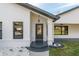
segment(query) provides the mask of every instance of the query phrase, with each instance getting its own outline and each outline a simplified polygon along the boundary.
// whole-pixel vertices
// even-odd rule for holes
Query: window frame
[[[1,24],[1,31],[0,29],[1,33],[1,38],[0,39],[4,38],[3,37],[2,32],[2,22],[0,22]]]
[[[23,21],[14,21],[13,24],[13,39],[23,39]],[[20,38],[16,38],[15,31],[15,23],[22,23],[22,37]]]
[[[54,35],[68,35],[68,26],[54,26]],[[55,29],[56,27],[60,27],[61,29],[61,34],[55,34]],[[62,29],[63,27],[67,29],[67,33],[66,34],[64,30],[64,34],[62,34]]]

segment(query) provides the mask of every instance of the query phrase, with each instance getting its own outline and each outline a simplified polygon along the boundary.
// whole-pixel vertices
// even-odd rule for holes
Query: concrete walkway
[[[49,56],[49,51],[40,52],[36,52],[30,51],[29,54],[31,56]]]
[[[29,56],[29,50],[26,48],[14,47],[2,47],[4,48],[0,48],[0,56]]]

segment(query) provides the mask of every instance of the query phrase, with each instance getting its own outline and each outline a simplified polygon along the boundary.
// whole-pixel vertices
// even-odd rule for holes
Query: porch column
[[[31,23],[30,14],[30,10],[27,14],[27,17],[24,21],[24,39],[26,42],[26,46],[29,47],[30,47],[30,42],[31,44],[30,39],[31,41],[31,35],[30,37],[31,33],[30,30],[31,26],[30,28],[31,24],[30,21]]]
[[[54,41],[54,24],[52,19],[48,19],[48,45],[51,46]]]

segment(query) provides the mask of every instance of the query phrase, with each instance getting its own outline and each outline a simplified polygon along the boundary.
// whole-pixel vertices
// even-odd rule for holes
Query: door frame
[[[43,23],[38,24],[40,23],[36,24],[35,25],[35,42],[40,42],[38,43],[42,42],[43,44],[43,41],[44,37],[43,39],[44,34],[43,36],[44,32],[43,34],[44,30],[43,32],[44,26],[43,28]],[[42,26],[41,29],[41,33],[42,33],[39,37],[37,34],[37,30],[38,32],[37,28],[38,26]]]

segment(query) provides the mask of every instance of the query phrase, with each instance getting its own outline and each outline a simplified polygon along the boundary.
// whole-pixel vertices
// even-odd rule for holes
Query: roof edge
[[[78,8],[79,8],[79,6],[72,8],[68,10],[58,14],[56,15],[62,15],[69,12]]]
[[[50,18],[54,19],[54,21],[58,20],[60,18],[59,15],[54,15],[48,12],[37,7],[27,3],[15,3],[17,4],[24,7],[32,10],[44,15]]]

